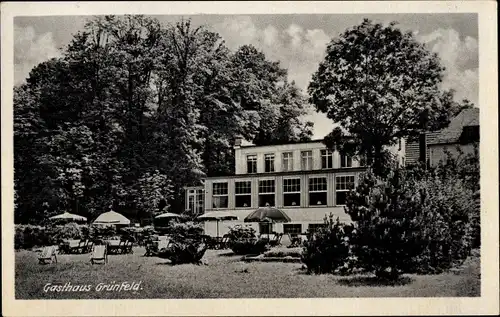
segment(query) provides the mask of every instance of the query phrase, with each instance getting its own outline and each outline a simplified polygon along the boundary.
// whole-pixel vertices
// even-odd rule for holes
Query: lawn
[[[438,275],[406,275],[398,285],[382,285],[375,283],[370,276],[355,276],[347,277],[327,275],[306,275],[301,263],[256,262],[246,263],[240,261],[241,256],[234,256],[230,250],[217,251],[213,250],[208,251],[203,259],[206,265],[185,265],[171,266],[168,261],[155,257],[144,257],[144,248],[135,248],[132,255],[110,255],[108,265],[90,265],[89,255],[59,255],[57,264],[39,265],[37,259],[37,252],[25,251],[16,252],[15,275],[15,285],[16,299],[86,299],[141,298],[145,299],[158,298],[264,298],[323,297],[424,297],[447,296],[480,296],[480,270],[479,259],[477,255],[470,257],[459,270]],[[96,291],[96,286],[100,283],[124,283],[141,283],[138,291]],[[49,283],[63,285],[70,282],[72,286],[81,285],[90,285],[90,291],[74,292],[44,292],[44,286]]]

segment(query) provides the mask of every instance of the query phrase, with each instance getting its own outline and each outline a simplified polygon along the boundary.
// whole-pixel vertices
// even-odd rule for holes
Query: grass
[[[16,253],[15,272],[15,290],[17,299],[103,299],[136,298],[148,299],[155,298],[253,298],[334,297],[426,297],[449,296],[480,296],[480,268],[478,256],[470,258],[458,272],[452,272],[436,275],[406,275],[402,281],[393,285],[381,285],[368,276],[357,276],[347,277],[328,275],[306,275],[300,263],[259,262],[245,263],[240,261],[241,256],[233,256],[229,250],[208,251],[203,259],[204,265],[170,265],[169,261],[153,257],[143,257],[144,248],[135,248],[132,255],[109,255],[109,263],[105,265],[90,265],[89,255],[58,255],[58,264],[38,265],[37,253],[32,251],[21,251]],[[99,283],[123,283],[141,282],[139,291],[96,291],[95,286]],[[91,291],[75,292],[44,292],[43,287],[48,283],[63,285],[68,282],[74,285],[91,285]]]

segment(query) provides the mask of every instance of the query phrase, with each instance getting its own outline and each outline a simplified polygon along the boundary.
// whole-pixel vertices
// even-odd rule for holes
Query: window
[[[248,155],[247,158],[247,173],[257,173],[257,156],[255,155]]]
[[[317,206],[326,205],[327,201],[327,181],[326,177],[315,177],[309,179],[309,206]]]
[[[321,150],[322,168],[324,169],[329,168],[333,168],[333,152],[325,149],[326,150]]]
[[[293,153],[291,152],[286,152],[282,154],[282,171],[286,172],[287,171],[293,171]]]
[[[345,205],[346,201],[347,194],[353,189],[354,189],[355,182],[354,180],[354,176],[337,176],[336,179],[336,205]]]
[[[312,151],[302,151],[301,154],[301,169],[304,170],[312,170]]]
[[[228,183],[226,182],[216,182],[218,183],[213,183],[213,191],[212,198],[213,208],[228,208]]]
[[[309,224],[308,229],[310,232],[314,232],[316,231],[320,228],[324,228],[327,226],[323,223],[319,223],[321,224],[315,223],[317,224]]]
[[[188,204],[187,208],[190,212],[191,214],[196,215],[203,214],[204,210],[204,189],[189,189],[187,196],[188,194],[187,204]]]
[[[344,154],[341,154],[340,157],[341,167],[352,167],[352,157]]]
[[[300,224],[283,224],[284,234],[301,234],[302,232],[302,225]]]
[[[259,183],[259,207],[264,207],[268,205],[271,206],[275,206],[275,180],[260,180]]]
[[[300,178],[291,178],[289,179],[283,179],[283,206],[300,206],[301,194],[300,182]]]
[[[275,157],[274,154],[265,154],[264,159],[265,157],[265,172],[274,172],[275,170],[274,165],[274,161]]]
[[[251,181],[236,181],[235,184],[235,205],[238,209],[239,208],[251,207]]]

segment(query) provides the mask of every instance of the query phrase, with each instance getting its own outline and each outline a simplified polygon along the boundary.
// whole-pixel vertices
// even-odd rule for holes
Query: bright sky
[[[476,14],[411,14],[363,15],[330,14],[328,15],[214,15],[192,16],[193,23],[197,25],[203,24],[218,32],[225,40],[228,46],[233,49],[244,44],[252,44],[264,52],[269,59],[278,60],[289,72],[289,79],[305,90],[312,75],[316,70],[319,62],[323,59],[327,43],[346,29],[361,22],[364,17],[383,22],[397,21],[402,29],[415,32],[419,40],[427,44],[430,49],[439,55],[446,70],[443,87],[456,89],[456,100],[467,98],[477,105],[478,95],[478,26]],[[86,17],[74,16],[47,16],[45,17],[21,17],[15,19],[15,82],[20,83],[26,78],[33,66],[45,60],[60,55],[60,49],[69,43],[72,35],[83,28]],[[322,114],[314,113],[309,117],[315,123],[314,138],[321,138],[331,131],[333,123]],[[181,16],[156,16],[160,21],[173,22],[179,20]]]

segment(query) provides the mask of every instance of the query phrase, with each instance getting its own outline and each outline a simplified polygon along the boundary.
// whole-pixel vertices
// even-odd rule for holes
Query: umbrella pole
[[[218,218],[216,222],[217,234],[217,239],[219,236],[219,222]]]

